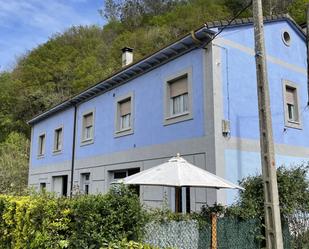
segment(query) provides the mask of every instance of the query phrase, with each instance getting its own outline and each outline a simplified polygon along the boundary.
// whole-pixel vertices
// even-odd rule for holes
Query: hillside
[[[30,135],[30,128],[25,122],[35,115],[64,100],[85,88],[101,80],[120,68],[121,64],[120,60],[121,54],[120,49],[125,46],[129,46],[135,48],[134,55],[136,60],[160,48],[179,36],[199,26],[206,21],[225,19],[229,20],[249,3],[245,0],[162,0],[158,1],[144,0],[105,0],[105,4],[102,8],[101,15],[108,21],[104,27],[94,26],[80,27],[73,27],[61,34],[56,34],[45,43],[30,51],[16,62],[16,66],[12,71],[0,73],[0,102],[0,151],[0,182],[2,176],[1,172],[8,172],[8,168],[14,159],[14,167],[24,169],[27,165],[26,157],[28,145],[27,139]],[[305,6],[309,0],[289,0],[279,1],[276,5],[274,0],[272,6],[265,0],[265,13],[272,12],[289,12],[300,23],[305,20]],[[19,140],[15,154],[4,148],[13,147]],[[243,12],[241,16],[251,16],[251,8]],[[5,188],[0,185],[0,193]]]

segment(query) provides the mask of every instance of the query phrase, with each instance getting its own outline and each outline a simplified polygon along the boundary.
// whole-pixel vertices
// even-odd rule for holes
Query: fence
[[[207,223],[201,226],[194,220],[177,222],[173,221],[164,223],[151,223],[146,226],[145,242],[163,248],[171,247],[181,249],[202,249],[211,248],[211,225]],[[260,221],[256,219],[248,220],[241,220],[233,218],[219,218],[217,225],[217,246],[221,249],[258,249],[263,247],[262,225]],[[283,224],[283,229],[284,249],[309,249],[309,245],[303,239],[307,231],[307,238],[308,240],[309,216],[305,219],[304,219],[298,215],[298,222],[302,224],[303,230],[296,230],[296,225],[292,226],[289,221]],[[295,219],[293,224],[296,224]]]

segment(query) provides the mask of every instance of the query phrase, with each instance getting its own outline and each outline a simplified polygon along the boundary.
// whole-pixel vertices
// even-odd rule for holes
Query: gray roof
[[[232,27],[251,24],[253,23],[253,18],[242,18],[235,20],[228,25],[229,21],[220,21],[208,22],[196,30],[184,36],[176,41],[154,53],[124,68],[105,79],[76,95],[40,114],[31,119],[28,123],[31,125],[40,121],[60,111],[76,105],[112,89],[133,79],[151,70],[197,48],[203,47],[211,41],[217,32],[210,30],[217,28],[221,29],[227,27]],[[269,22],[285,20],[294,25],[301,34],[304,35],[302,28],[287,14],[277,15],[264,18],[265,22]]]

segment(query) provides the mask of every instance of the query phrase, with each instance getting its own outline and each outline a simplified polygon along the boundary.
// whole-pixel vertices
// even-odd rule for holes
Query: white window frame
[[[192,72],[192,68],[190,67],[171,75],[164,80],[164,87],[163,85],[164,93],[164,119],[163,121],[164,125],[168,125],[188,120],[193,119],[192,104]],[[170,95],[170,86],[172,82],[184,77],[187,77],[188,90],[187,103],[187,111],[182,112],[177,114],[173,114],[172,111],[173,101]]]
[[[63,125],[60,126],[55,129],[54,130],[54,138],[53,153],[56,154],[60,153],[63,149],[63,136],[64,138],[63,134],[64,130],[63,132]],[[60,149],[58,148],[56,148],[57,142],[57,130],[58,132],[61,128],[61,145]]]
[[[46,149],[46,133],[44,132],[42,133],[40,133],[38,137],[38,146],[37,155],[39,158],[44,157]],[[41,137],[42,137],[44,136],[43,147],[41,151],[42,144],[41,139]]]
[[[92,144],[94,142],[95,128],[95,110],[89,110],[87,111],[82,113],[81,128],[81,140],[82,144],[80,145],[85,145]],[[85,137],[85,117],[91,114],[92,114],[92,137],[88,138]]]
[[[116,99],[115,108],[115,131],[114,135],[115,137],[119,137],[133,134],[134,132],[134,96],[133,92],[131,92],[127,94],[120,97]],[[130,99],[130,115],[129,120],[130,126],[126,128],[121,128],[122,124],[122,118],[120,112],[120,107],[122,103]]]
[[[81,174],[81,178],[80,176],[81,182],[81,189],[83,194],[86,194],[86,192],[85,186],[88,185],[88,192],[87,194],[90,194],[91,182],[91,173],[89,172],[84,172],[82,173]],[[85,179],[87,174],[88,176],[89,174],[89,179],[87,180]]]
[[[300,93],[299,86],[296,84],[292,82],[287,80],[283,80],[283,98],[284,110],[284,114],[285,126],[291,128],[302,129],[301,115],[300,106]],[[288,108],[286,100],[286,90],[287,86],[289,88],[293,88],[295,91],[296,96],[295,100],[296,102],[295,107],[296,115],[298,118],[298,120],[291,120],[289,119],[289,115]]]

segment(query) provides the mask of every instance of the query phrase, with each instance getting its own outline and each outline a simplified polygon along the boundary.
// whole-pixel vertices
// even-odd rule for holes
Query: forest
[[[16,60],[14,67],[7,71],[0,71],[0,193],[21,193],[27,184],[29,149],[30,128],[26,121],[43,111],[107,77],[115,71],[121,68],[121,47],[128,46],[134,48],[134,59],[137,60],[169,43],[178,37],[200,26],[207,21],[222,20],[230,20],[237,15],[244,17],[252,16],[251,7],[245,8],[248,4],[247,0],[106,0],[102,2],[102,8],[93,15],[99,14],[107,21],[103,27],[97,26],[78,26],[72,27],[62,33],[55,34],[45,43],[27,52]],[[264,0],[264,15],[288,13],[300,24],[305,23],[305,11],[309,0]]]

